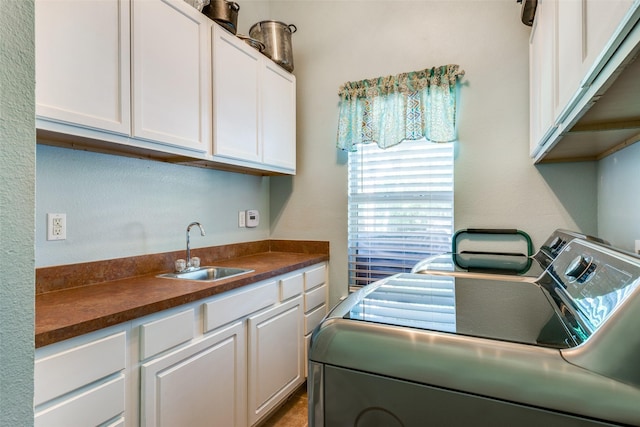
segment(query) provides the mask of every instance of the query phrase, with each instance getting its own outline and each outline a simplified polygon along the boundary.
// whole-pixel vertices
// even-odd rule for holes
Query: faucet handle
[[[200,267],[200,258],[198,257],[192,257],[191,259],[191,263],[190,267],[195,268],[197,268],[196,269]]]
[[[179,259],[175,261],[175,271],[177,272],[181,272],[185,270],[187,266],[186,263],[187,262],[183,259]]]

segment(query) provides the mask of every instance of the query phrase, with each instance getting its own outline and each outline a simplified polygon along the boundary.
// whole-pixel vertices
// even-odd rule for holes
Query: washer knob
[[[579,255],[570,263],[565,272],[565,275],[575,280],[584,274],[588,269],[591,263],[591,259],[585,257],[581,255]]]
[[[561,246],[563,242],[561,238],[560,237],[556,237],[550,244],[549,247],[552,249],[557,249]]]

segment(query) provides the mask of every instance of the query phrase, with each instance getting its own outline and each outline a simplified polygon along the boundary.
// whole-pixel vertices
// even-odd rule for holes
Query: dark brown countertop
[[[157,274],[170,271],[175,255],[180,256],[182,252],[135,257],[119,260],[44,268],[36,270],[36,311],[35,346],[40,347],[201,299],[277,276],[324,261],[329,260],[328,242],[266,241],[192,250],[194,256],[199,256],[203,265],[229,266],[254,269],[251,273],[212,282],[157,278]],[[121,266],[117,274],[113,273],[115,266]],[[127,273],[142,273],[143,274],[127,276]],[[112,279],[100,282],[99,277]],[[126,265],[136,266],[127,270]],[[140,266],[148,263],[148,267]]]

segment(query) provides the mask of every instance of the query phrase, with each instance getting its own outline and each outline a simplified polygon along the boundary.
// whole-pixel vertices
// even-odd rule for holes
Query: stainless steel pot
[[[296,25],[291,24],[287,24],[277,21],[262,21],[255,24],[250,28],[249,33],[250,37],[264,43],[265,47],[263,53],[286,70],[290,72],[294,70],[291,35],[297,31]]]
[[[261,42],[248,36],[241,34],[237,34],[236,36],[252,47],[258,50],[258,51],[262,53],[265,49],[265,45]]]
[[[236,34],[237,30],[237,23],[240,6],[235,2],[223,0],[211,0],[209,4],[202,9],[202,13],[203,13],[229,31],[233,34]]]

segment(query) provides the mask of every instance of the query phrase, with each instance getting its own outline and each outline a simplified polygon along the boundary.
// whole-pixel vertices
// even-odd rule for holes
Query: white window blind
[[[348,166],[349,181],[348,210],[348,234],[349,286],[358,287],[400,272],[409,272],[416,263],[428,256],[450,251],[453,228],[453,143],[428,143],[422,140],[404,142],[382,151],[376,144],[358,145],[358,151],[349,153]]]

